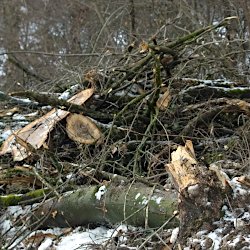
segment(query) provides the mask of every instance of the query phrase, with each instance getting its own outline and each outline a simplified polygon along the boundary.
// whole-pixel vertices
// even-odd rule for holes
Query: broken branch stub
[[[198,173],[197,162],[195,158],[193,147],[191,141],[187,141],[185,146],[178,146],[177,150],[173,152],[172,152],[171,156],[172,158],[171,163],[166,165],[167,170],[172,176],[175,183],[180,191],[186,188],[191,185],[194,185],[199,183]]]
[[[197,162],[194,151],[193,146],[191,141],[187,141],[185,146],[178,146],[177,150],[171,153],[172,161],[166,165],[166,168],[173,178],[173,181],[179,191],[179,205],[180,229],[180,240],[185,240],[186,237],[197,230],[205,230],[208,226],[212,226],[212,222],[219,218],[225,195],[225,192],[222,187],[220,182],[214,173]]]
[[[66,130],[69,137],[71,139],[77,142],[79,142],[83,144],[92,144],[99,141],[102,137],[102,133],[101,132],[97,127],[94,122],[89,119],[89,118],[82,115],[76,114],[72,114],[68,116],[67,121]]]

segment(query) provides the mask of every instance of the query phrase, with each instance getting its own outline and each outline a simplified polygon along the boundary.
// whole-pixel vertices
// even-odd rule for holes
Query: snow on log
[[[33,218],[33,222],[39,222],[39,228],[50,227],[72,227],[91,224],[115,224],[122,221],[135,226],[159,227],[172,217],[174,212],[176,209],[176,202],[177,198],[176,194],[173,190],[169,191],[163,191],[152,188],[142,184],[126,185],[115,185],[111,185],[93,186],[83,187],[74,192],[69,192],[65,194],[59,199],[53,198],[44,202],[34,213]],[[175,217],[167,226],[168,227],[178,226],[178,221]]]

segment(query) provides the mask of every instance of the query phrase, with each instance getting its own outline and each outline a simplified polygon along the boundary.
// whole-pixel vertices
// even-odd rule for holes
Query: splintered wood
[[[195,155],[192,142],[190,141],[186,141],[185,146],[178,146],[177,150],[171,154],[172,158],[171,163],[166,165],[167,171],[172,175],[175,185],[179,192],[179,204],[178,204],[181,229],[179,234],[179,238],[184,241],[190,234],[199,230],[204,230],[209,227],[212,227],[214,221],[218,220],[221,215],[221,208],[223,204],[226,190],[223,189],[218,176],[206,167],[198,164]]]
[[[14,161],[20,161],[26,158],[31,154],[33,150],[37,150],[44,145],[50,131],[52,131],[56,124],[58,122],[67,116],[70,112],[54,108],[49,112],[47,114],[32,122],[23,128],[16,131],[11,135],[8,138],[3,144],[0,150],[0,156],[7,153],[11,153]],[[90,88],[82,91],[70,98],[68,101],[69,102],[80,105],[90,98],[94,92],[94,89]]]
[[[178,146],[177,150],[173,152],[172,152],[171,156],[172,158],[171,163],[165,165],[167,170],[172,176],[175,184],[180,191],[192,185],[196,185],[196,184],[200,183],[199,176],[199,168],[197,168],[197,162],[194,151],[192,142],[189,140],[187,140],[185,146]]]

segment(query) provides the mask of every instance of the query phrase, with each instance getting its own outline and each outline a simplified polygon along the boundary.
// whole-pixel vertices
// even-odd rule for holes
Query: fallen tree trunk
[[[62,197],[59,200],[55,198],[48,200],[40,206],[34,213],[32,220],[34,222],[40,223],[39,228],[52,227],[72,227],[91,224],[114,224],[124,222],[136,226],[157,227],[161,225],[174,215],[173,214],[176,209],[176,193],[173,191],[162,191],[139,184],[135,184],[133,185],[122,185],[116,186],[112,185],[97,187],[98,186],[84,187],[74,192],[67,193]],[[169,223],[168,227],[176,226],[178,223],[177,218]]]

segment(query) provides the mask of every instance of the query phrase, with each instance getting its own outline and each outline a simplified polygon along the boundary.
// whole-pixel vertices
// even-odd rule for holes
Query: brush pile
[[[12,93],[10,97],[2,93],[0,97],[3,99],[1,115],[6,128],[6,123],[11,130],[6,129],[1,133],[4,139],[0,150],[1,160],[0,179],[2,186],[1,195],[21,194],[25,197],[2,199],[0,202],[3,206],[44,202],[44,198],[54,197],[59,198],[57,205],[49,204],[57,208],[57,212],[64,211],[62,197],[67,190],[81,190],[82,185],[97,185],[107,187],[110,181],[116,178],[115,187],[122,194],[121,184],[127,190],[132,189],[139,193],[147,186],[162,190],[172,190],[171,203],[177,198],[176,189],[180,192],[196,185],[211,187],[216,182],[209,171],[206,181],[200,182],[197,173],[203,173],[200,168],[195,175],[189,167],[186,174],[191,176],[187,183],[183,184],[179,179],[172,153],[180,150],[180,145],[185,144],[185,151],[190,151],[190,159],[179,153],[183,160],[178,166],[185,165],[193,166],[199,163],[204,169],[216,163],[216,169],[212,169],[222,185],[215,188],[219,194],[227,193],[233,188],[228,183],[231,178],[248,173],[249,144],[250,88],[243,83],[224,79],[201,79],[187,77],[189,70],[196,71],[203,61],[208,60],[199,47],[213,32],[217,33],[231,20],[228,18],[218,24],[209,26],[172,41],[158,41],[156,37],[151,38],[148,42],[134,43],[129,46],[123,56],[111,67],[101,69],[94,67],[86,71],[81,82],[60,95],[27,91]],[[35,227],[62,226],[62,218],[55,220],[56,215],[51,213],[50,220],[41,217]],[[177,207],[175,203],[174,206],[164,205],[168,219]],[[154,219],[157,223],[148,222],[144,225],[159,226],[167,217]],[[186,230],[191,227],[186,218],[181,212],[180,219]],[[106,223],[106,220],[98,220],[95,216],[92,221],[81,220],[85,223]],[[41,204],[41,214],[49,213],[48,204]],[[189,209],[183,205],[186,198],[184,193],[179,207],[185,211]],[[223,195],[213,201],[220,207],[223,203]],[[122,216],[118,216],[116,222],[112,214],[108,222],[116,223],[122,220]],[[116,201],[127,199],[127,194],[123,193]],[[221,167],[229,179],[221,177]],[[145,195],[154,197],[154,193],[147,190]],[[139,187],[127,184],[132,182],[140,183]],[[116,191],[112,190],[108,201],[110,201]],[[93,204],[94,200],[84,200],[84,202]],[[201,219],[204,214],[198,214],[196,219]],[[144,224],[133,221],[129,222],[136,225]],[[170,173],[174,179],[173,184],[169,177]],[[36,218],[39,218],[39,212],[34,212]],[[194,197],[189,198],[194,200],[198,197],[195,192]],[[73,218],[72,225],[78,225]],[[32,215],[29,220],[35,221]],[[26,102],[24,97],[32,101]],[[102,212],[106,212],[104,206]],[[71,220],[66,218],[67,223]],[[182,232],[183,238],[186,234]]]

